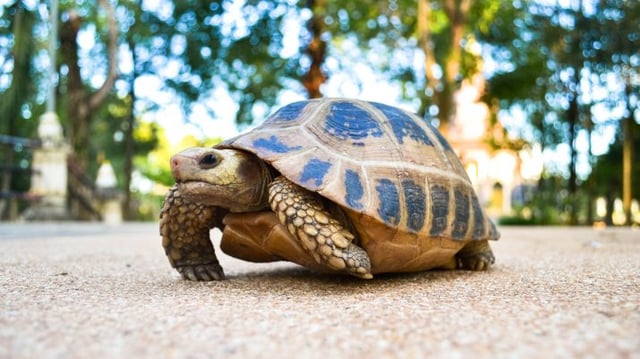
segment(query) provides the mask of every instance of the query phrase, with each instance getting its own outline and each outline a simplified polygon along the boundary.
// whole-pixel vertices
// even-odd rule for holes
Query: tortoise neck
[[[248,212],[264,210],[269,207],[268,200],[268,184],[272,181],[273,176],[267,165],[260,160],[256,161],[257,169],[256,177],[252,183],[254,184],[247,188],[245,193],[241,195],[247,195],[246,201],[240,201],[244,204],[239,208],[230,208],[231,212]]]
[[[269,207],[268,198],[268,188],[269,184],[274,177],[269,168],[263,161],[259,161],[260,173],[260,181],[256,185],[254,189],[255,193],[254,197],[257,209],[264,209]]]

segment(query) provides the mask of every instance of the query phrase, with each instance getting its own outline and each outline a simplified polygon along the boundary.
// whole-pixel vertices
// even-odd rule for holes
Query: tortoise
[[[480,205],[469,178],[454,150],[434,127],[418,116],[384,104],[339,98],[326,98],[296,102],[282,107],[254,129],[210,148],[197,147],[184,150],[171,158],[171,167],[176,183],[167,193],[160,215],[160,230],[163,246],[170,263],[185,279],[206,281],[224,279],[224,272],[217,259],[210,237],[210,228],[222,230],[220,250],[234,257],[253,262],[290,261],[317,271],[348,274],[368,280],[378,273],[411,272],[440,268],[449,269],[486,270],[495,261],[488,241],[499,239],[499,233]]]

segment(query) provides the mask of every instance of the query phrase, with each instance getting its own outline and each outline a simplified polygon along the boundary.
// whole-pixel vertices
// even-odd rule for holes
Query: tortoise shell
[[[244,150],[255,154],[297,185],[318,193],[346,210],[352,218],[357,217],[361,232],[368,230],[362,226],[382,224],[390,231],[386,238],[392,240],[400,235],[413,234],[411,238],[441,238],[458,241],[497,239],[499,235],[479,204],[471,183],[457,155],[439,132],[430,124],[416,115],[380,103],[341,99],[319,99],[293,103],[282,108],[267,118],[261,125],[249,132],[226,141],[220,146]]]

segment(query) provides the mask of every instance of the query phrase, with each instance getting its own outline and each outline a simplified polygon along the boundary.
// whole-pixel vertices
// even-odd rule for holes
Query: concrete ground
[[[291,264],[251,264],[217,253],[229,279],[221,282],[195,283],[181,280],[165,259],[156,224],[131,224],[115,227],[98,224],[28,224],[0,224],[0,358],[324,358],[543,358],[640,358],[640,231],[631,229],[551,228],[501,228],[503,239],[493,244],[498,263],[488,272],[445,271],[379,276],[370,282],[347,277],[316,274]]]

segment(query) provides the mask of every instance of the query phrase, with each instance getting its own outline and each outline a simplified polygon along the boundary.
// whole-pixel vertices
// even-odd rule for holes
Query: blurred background
[[[481,200],[491,216],[504,225],[639,225],[640,171],[640,2],[619,0],[397,0],[215,1],[121,0],[75,1],[0,0],[0,219],[5,221],[51,219],[100,220],[115,223],[125,220],[157,220],[164,193],[173,182],[168,165],[171,154],[192,145],[211,145],[255,126],[279,106],[307,98],[343,96],[381,102],[415,112],[439,128],[459,154]]]

